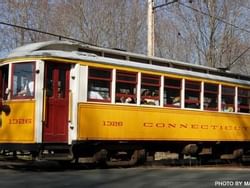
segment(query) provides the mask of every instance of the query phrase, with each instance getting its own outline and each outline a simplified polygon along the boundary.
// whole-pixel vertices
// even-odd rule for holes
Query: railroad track
[[[29,153],[11,153],[13,152],[6,153],[0,152],[0,167],[4,165],[27,165],[36,168],[49,168],[57,166],[56,168],[105,168],[128,167],[153,167],[214,167],[212,168],[221,167],[239,167],[246,168],[250,167],[250,156],[243,156],[239,159],[231,159],[229,155],[229,157],[223,156],[219,159],[201,158],[186,156],[182,159],[178,159],[178,155],[174,154],[164,153],[166,154],[160,153],[157,154],[153,157],[147,157],[145,163],[138,165],[124,165],[110,166],[100,165],[92,162],[91,158],[83,158],[76,163],[75,161],[50,161],[34,159]]]

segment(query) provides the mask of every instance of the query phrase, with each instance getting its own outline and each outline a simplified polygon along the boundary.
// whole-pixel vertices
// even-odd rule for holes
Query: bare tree
[[[136,51],[143,52],[140,47],[144,47],[146,45],[142,41],[144,40],[143,36],[145,25],[145,8],[146,4],[135,0],[131,1],[123,0],[119,1],[115,0],[83,0],[77,0],[73,1],[65,1],[60,3],[56,3],[52,22],[53,28],[51,28],[52,31],[58,33],[68,36],[96,45],[122,49],[130,51]]]
[[[2,9],[1,13],[2,18],[4,18],[5,22],[15,25],[38,30],[45,31],[47,30],[47,22],[49,18],[47,18],[47,12],[49,12],[48,0],[36,0],[32,1],[24,0],[23,1],[9,0],[2,4],[0,8]],[[2,28],[2,36],[4,36],[3,42],[4,46],[2,46],[5,50],[7,49],[8,51],[18,46],[31,42],[39,41],[48,39],[48,36],[43,34],[31,31],[16,27],[5,26]]]
[[[246,29],[250,28],[248,22],[246,22],[249,18],[249,12],[250,8],[248,8],[249,1],[244,1],[222,0],[218,1],[214,0],[198,1],[193,1],[190,5],[189,1],[183,0],[165,7],[161,10],[156,11],[155,25],[156,31],[156,55],[199,64],[207,65],[213,67],[221,67],[230,68],[233,70],[240,70],[235,67],[242,64],[249,55],[249,31]],[[161,4],[162,2],[158,0],[157,3]]]
[[[179,0],[179,1],[156,11],[155,22],[156,44],[155,48],[156,52],[156,56],[165,57],[192,63],[207,65],[213,67],[227,67],[236,72],[242,71],[246,72],[250,69],[248,64],[250,57],[250,43],[249,39],[250,29],[249,19],[250,9],[250,2],[247,0],[206,0],[202,1],[198,0],[193,0],[191,4],[186,0]],[[76,39],[95,45],[141,53],[146,53],[146,37],[147,1],[141,0],[61,0],[54,1],[45,0],[9,0],[0,2],[0,11],[1,21],[21,26]],[[54,39],[58,38],[40,33],[15,27],[0,25],[1,34],[0,37],[2,54],[16,47],[27,43]],[[160,4],[166,2],[165,0],[155,0],[155,4]]]
[[[228,67],[232,62],[244,49],[248,42],[241,39],[246,37],[249,33],[241,31],[240,27],[244,28],[244,22],[246,14],[242,14],[241,7],[245,7],[242,0],[240,4],[239,1],[223,0],[220,1],[210,0],[204,1],[195,1],[191,4],[186,3],[182,3],[177,7],[178,11],[175,12],[175,16],[172,22],[181,34],[183,40],[188,41],[189,47],[186,45],[186,51],[189,51],[190,60],[213,67],[218,67],[223,66]]]

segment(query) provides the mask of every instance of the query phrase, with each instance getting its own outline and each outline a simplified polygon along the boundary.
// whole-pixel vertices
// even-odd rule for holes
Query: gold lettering
[[[191,128],[196,129],[200,128],[199,127],[198,125],[193,124],[192,123]]]
[[[232,130],[232,126],[225,126],[225,130]]]
[[[168,123],[168,128],[176,128],[176,124]]]
[[[144,123],[144,127],[153,127],[153,123]]]
[[[211,125],[210,127],[215,130],[216,129],[219,127],[216,125]]]
[[[249,128],[245,126],[233,125],[216,125],[200,124],[196,124],[180,123],[180,124],[164,122],[144,122],[143,125],[144,127],[151,128],[169,128],[188,129],[198,129],[208,130],[227,131],[240,131],[240,130],[244,131],[248,131],[249,129]],[[112,122],[108,121],[103,123],[105,124],[103,125],[110,126],[122,126],[122,122]],[[15,123],[15,119],[14,120],[13,118],[12,123]]]
[[[18,124],[24,124],[24,119],[19,119],[18,122]]]
[[[32,124],[32,119],[9,119],[9,124],[12,125],[21,125]]]
[[[240,126],[234,126],[234,130],[241,130]]]
[[[156,123],[156,127],[160,128],[164,128],[165,126],[165,124],[163,123]]]
[[[208,125],[201,125],[201,129],[208,129]]]
[[[248,127],[243,126],[242,129],[246,131],[248,130]]]
[[[123,126],[123,122],[119,121],[103,121],[103,126],[113,126],[114,127]]]
[[[180,124],[180,128],[188,128],[188,125],[186,124]]]

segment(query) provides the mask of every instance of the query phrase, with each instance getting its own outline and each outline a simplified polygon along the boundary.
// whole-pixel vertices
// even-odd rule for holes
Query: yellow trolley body
[[[225,72],[212,68],[157,58],[149,58],[145,56],[62,41],[51,41],[32,44],[17,49],[5,59],[1,60],[1,96],[0,149],[10,151],[28,150],[35,156],[48,159],[59,160],[77,159],[84,156],[92,156],[97,161],[112,159],[120,153],[126,151],[131,165],[138,160],[133,160],[158,151],[169,151],[184,154],[196,155],[204,149],[211,148],[219,154],[241,151],[245,152],[249,151],[250,131],[250,78],[241,75]],[[21,88],[25,85],[28,72],[31,76],[33,95],[19,95]],[[208,106],[213,101],[213,106]]]

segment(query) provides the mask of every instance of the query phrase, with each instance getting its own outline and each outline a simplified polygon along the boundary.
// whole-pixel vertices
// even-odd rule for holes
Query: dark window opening
[[[204,110],[217,111],[218,111],[218,85],[216,84],[204,83],[204,105],[203,103]]]
[[[160,105],[160,99],[159,95],[160,87],[160,76],[151,75],[147,74],[142,74],[141,81],[141,102],[142,104],[153,105]]]
[[[57,90],[58,99],[59,98],[65,98],[66,94],[66,84],[65,86],[66,82],[66,70],[64,69],[59,69],[59,75],[57,87],[58,87]]]
[[[46,85],[47,83],[46,89],[47,87],[47,94],[46,92],[47,97],[52,97],[54,95],[53,90],[53,79],[54,81],[53,76],[53,68],[52,66],[48,66],[47,73],[47,81]]]
[[[250,89],[239,88],[238,91],[238,112],[245,113],[249,113],[250,111]]]
[[[116,102],[125,103],[136,103],[136,96],[137,78],[137,73],[121,71],[117,71],[116,76]]]
[[[180,79],[166,78],[164,80],[164,106],[179,107],[181,107],[181,83],[182,83]]]
[[[185,108],[192,108],[199,109],[200,107],[200,97],[201,87],[201,83],[196,81],[192,81],[186,80],[185,83]]]
[[[222,86],[222,95],[221,106],[221,110],[225,112],[234,112],[235,110],[234,104],[235,92],[235,87],[227,86]]]
[[[0,83],[0,98],[6,100],[7,100],[8,94],[7,87],[8,89],[8,85],[9,69],[9,65],[3,65],[5,66],[1,66],[0,69],[0,80],[1,78]]]

